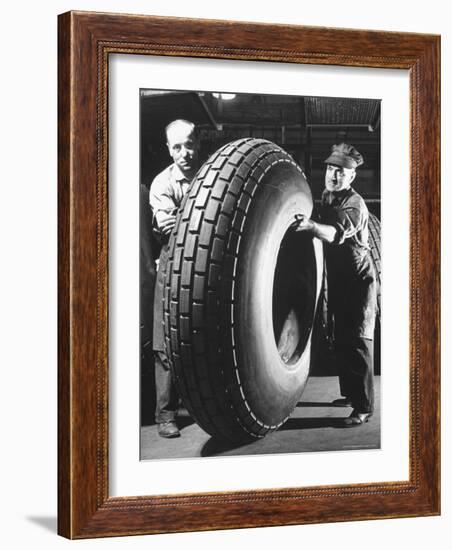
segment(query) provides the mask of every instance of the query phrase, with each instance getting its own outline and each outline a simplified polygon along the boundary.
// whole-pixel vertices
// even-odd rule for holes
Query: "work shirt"
[[[346,245],[369,250],[368,237],[368,210],[363,199],[354,189],[350,187],[344,191],[332,192],[325,190],[322,195],[321,205],[324,217],[330,220],[322,222],[336,227],[337,233],[335,244],[343,244],[347,241]]]
[[[159,228],[160,219],[159,215],[161,212],[170,213],[179,208],[183,198],[186,193],[191,182],[182,172],[174,162],[154,178],[150,188],[149,201],[155,217],[157,228]]]
[[[326,261],[329,305],[334,317],[334,332],[336,340],[348,340],[355,336],[372,339],[374,331],[376,308],[376,280],[373,264],[369,254],[368,231],[368,210],[363,199],[352,187],[339,192],[332,192],[325,190],[323,194],[319,211],[319,218],[321,223],[334,226],[337,231],[334,243],[324,243]]]

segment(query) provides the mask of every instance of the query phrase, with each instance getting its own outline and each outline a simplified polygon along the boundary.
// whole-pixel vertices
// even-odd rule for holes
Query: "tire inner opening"
[[[273,291],[273,324],[274,336],[279,355],[284,363],[288,366],[295,364],[303,353],[308,341],[314,318],[316,298],[316,265],[314,248],[311,235],[297,233],[290,229],[286,233],[281,243],[275,271]]]

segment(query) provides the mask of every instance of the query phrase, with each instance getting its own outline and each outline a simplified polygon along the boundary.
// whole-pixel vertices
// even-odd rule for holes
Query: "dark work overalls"
[[[368,239],[368,210],[361,196],[351,188],[337,193],[324,191],[319,212],[320,222],[337,228],[335,243],[324,243],[328,288],[328,305],[333,318],[335,346],[341,394],[350,399],[354,409],[361,413],[372,413],[374,408],[373,364],[373,343],[376,308],[376,279],[372,261],[369,254]]]

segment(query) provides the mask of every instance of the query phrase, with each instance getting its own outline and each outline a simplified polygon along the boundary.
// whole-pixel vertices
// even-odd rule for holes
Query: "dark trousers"
[[[172,376],[168,359],[164,351],[154,351],[155,363],[156,402],[155,421],[159,423],[176,420],[175,419],[178,406],[179,398]]]
[[[374,409],[374,389],[373,366],[373,340],[359,337],[355,337],[345,340],[336,341],[336,353],[341,395],[350,399],[354,408],[361,413],[372,413]]]

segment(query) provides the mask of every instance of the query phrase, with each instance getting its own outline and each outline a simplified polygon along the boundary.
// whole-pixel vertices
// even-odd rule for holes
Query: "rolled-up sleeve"
[[[334,225],[337,231],[334,243],[339,245],[344,243],[346,239],[354,237],[357,233],[363,229],[365,221],[364,211],[361,208],[353,206],[343,208],[336,210],[337,219]]]
[[[165,171],[154,179],[151,185],[149,195],[149,201],[154,215],[154,219],[158,228],[160,228],[161,213],[168,213],[177,208],[174,198],[174,193],[171,185],[170,174]]]

